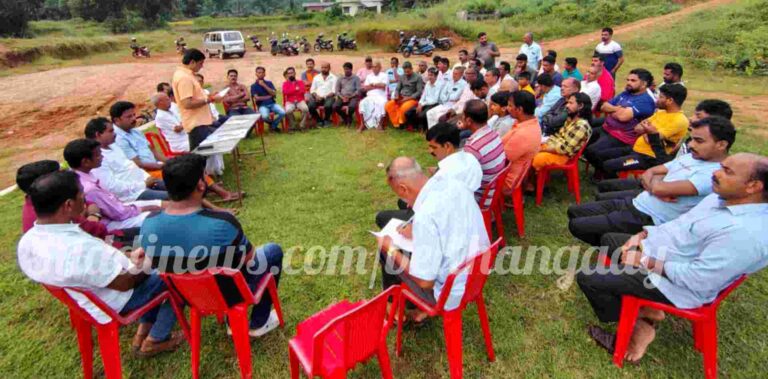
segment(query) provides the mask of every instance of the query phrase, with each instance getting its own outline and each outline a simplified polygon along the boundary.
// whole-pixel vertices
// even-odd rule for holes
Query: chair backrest
[[[69,308],[70,313],[79,317],[91,324],[97,325],[101,324],[93,318],[90,313],[81,307],[75,299],[73,299],[68,291],[76,292],[84,296],[103,312],[113,320],[122,320],[119,314],[91,292],[80,288],[68,287],[60,287],[44,284],[42,284],[51,294],[63,303]]]
[[[521,172],[521,174],[517,179],[515,183],[511,187],[512,191],[522,186],[523,183],[528,175],[530,169],[531,169],[533,160],[529,160],[531,161],[526,162]],[[508,176],[508,171],[507,174]],[[506,177],[505,180],[506,182]]]
[[[230,278],[234,283],[241,297],[247,303],[252,302],[253,296],[241,272],[238,270],[227,268],[215,268],[197,272],[180,274],[160,273],[160,277],[166,282],[167,286],[184,300],[188,304],[204,314],[220,314],[227,310],[229,306],[218,284],[217,278]]]
[[[451,273],[447,278],[436,305],[436,309],[443,310],[457,276],[466,273],[467,275],[465,286],[465,291],[459,307],[461,309],[467,304],[475,300],[481,293],[497,257],[499,247],[503,238],[499,238],[486,250],[469,258],[456,268]]]
[[[497,201],[501,201],[501,197],[503,192],[501,191],[508,172],[511,166],[511,162],[506,162],[506,163],[503,169],[493,177],[484,190],[481,198],[478,203],[481,209],[488,208],[484,205],[488,203],[490,207]],[[492,189],[494,191],[493,196],[489,204],[488,198]]]
[[[742,275],[722,291],[721,291],[713,302],[707,305],[707,307],[713,307],[717,309],[722,301],[729,296],[732,291],[733,291],[745,281],[748,275]]]
[[[162,132],[158,130],[158,133],[152,132],[146,132],[145,137],[149,143],[151,148],[156,151],[160,151],[166,158],[174,157],[174,154],[171,149],[166,140],[162,134]]]
[[[392,306],[388,315],[387,310],[388,299],[392,298],[392,304],[399,304],[400,286],[392,286],[372,299],[365,302],[355,308],[336,318],[316,333],[313,338],[313,373],[320,373],[323,355],[330,352],[324,349],[324,345],[332,338],[341,339],[342,351],[333,350],[333,354],[342,354],[344,366],[349,369],[371,357],[379,348],[382,340],[386,338],[386,334],[393,323],[396,307]]]
[[[580,149],[574,156],[569,159],[565,165],[566,166],[577,165],[579,160],[581,157],[588,144],[588,141],[585,141],[583,145]]]

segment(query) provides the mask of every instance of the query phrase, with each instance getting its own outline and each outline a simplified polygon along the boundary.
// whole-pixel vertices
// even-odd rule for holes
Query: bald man
[[[310,95],[308,99],[308,103],[309,111],[313,118],[318,121],[318,126],[323,127],[331,120],[332,108],[335,101],[337,77],[330,72],[330,64],[327,62],[322,62],[320,75],[316,75],[313,80],[310,89]],[[319,107],[323,107],[324,113],[321,118],[319,112]]]
[[[413,208],[414,217],[398,229],[402,235],[413,240],[414,252],[403,251],[393,244],[390,237],[380,238],[383,288],[403,283],[426,303],[435,304],[440,295],[449,273],[468,258],[484,251],[490,246],[482,215],[471,190],[464,184],[447,176],[433,176],[430,180],[415,159],[408,157],[397,157],[387,168],[387,183],[396,195]],[[459,276],[454,283],[445,306],[448,311],[457,308],[463,295],[466,278]],[[426,314],[416,311],[409,314],[413,321],[420,322],[426,318]]]
[[[564,126],[568,116],[566,108],[566,104],[567,100],[572,94],[580,92],[581,88],[581,82],[573,78],[567,78],[562,81],[562,86],[560,89],[561,98],[546,112],[542,115],[540,124],[544,135],[550,136],[555,134]]]
[[[712,180],[714,193],[703,199],[697,206],[673,221],[657,226],[648,226],[641,232],[635,235],[609,233],[603,237],[603,245],[608,247],[619,270],[594,271],[594,266],[576,275],[577,282],[601,322],[615,322],[619,320],[623,295],[629,295],[686,309],[696,308],[713,301],[718,294],[742,275],[755,273],[768,265],[768,204],[768,158],[754,154],[742,153],[728,157],[721,162],[721,169],[713,173]],[[655,325],[666,317],[662,311],[642,308],[624,359],[635,364],[642,358],[656,334]],[[599,327],[591,326],[588,332],[600,345],[610,350],[614,349],[615,336]],[[629,265],[642,270],[622,270]]]

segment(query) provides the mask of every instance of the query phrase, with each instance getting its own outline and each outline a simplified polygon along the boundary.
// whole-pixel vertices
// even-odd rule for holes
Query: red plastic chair
[[[503,202],[503,188],[510,165],[508,162],[505,167],[494,177],[485,189],[479,203],[485,224],[486,230],[488,233],[489,240],[493,240],[493,223],[495,220],[497,236],[501,238],[501,247],[505,246],[504,230],[502,218]],[[483,207],[487,202],[488,197],[491,190],[495,191],[489,207]]]
[[[265,130],[263,117],[258,119],[257,126],[257,131],[258,135],[262,138],[262,144],[263,142],[263,135]],[[283,119],[283,130],[287,132],[289,130],[289,126],[285,117]],[[252,100],[252,108],[259,114],[259,108],[256,104],[256,100]],[[275,116],[274,112],[270,112],[270,118],[269,116],[270,124],[274,120]],[[285,105],[285,100],[283,100],[283,108]],[[228,110],[225,106],[225,112]]]
[[[156,151],[160,151],[166,158],[173,158],[173,157],[185,154],[184,152],[173,152],[170,147],[165,138],[162,134],[162,132],[158,130],[158,133],[152,132],[146,132],[145,137],[149,143],[151,148]]]
[[[628,170],[626,171],[622,171],[618,172],[618,177],[621,179],[626,179],[630,177],[631,176],[638,179],[644,174],[645,170]]]
[[[69,310],[71,325],[77,334],[82,366],[85,379],[93,378],[93,354],[92,327],[95,327],[98,335],[98,341],[105,373],[106,379],[122,379],[121,353],[119,335],[119,327],[130,324],[139,319],[144,314],[165,301],[170,299],[170,293],[166,290],[140,308],[123,315],[119,314],[91,292],[83,289],[69,287],[65,288],[42,284],[46,289],[55,297],[67,306]],[[106,324],[102,324],[97,321],[73,299],[67,291],[76,292],[86,297],[112,320]],[[176,303],[171,302],[178,318],[183,314],[181,309]]]
[[[691,320],[693,325],[693,333],[696,349],[702,353],[705,374],[705,378],[712,379],[717,377],[718,332],[717,319],[717,311],[722,301],[734,290],[746,280],[747,276],[742,275],[719,294],[715,300],[711,303],[695,309],[680,309],[670,305],[655,302],[626,295],[622,297],[622,303],[620,319],[617,331],[613,361],[616,366],[623,367],[624,358],[641,307],[648,307],[660,310],[673,315]]]
[[[391,298],[394,304],[399,304],[400,286],[392,286],[369,301],[350,303],[346,300],[330,306],[297,325],[297,335],[289,341],[289,353],[292,379],[298,379],[300,366],[309,378],[317,376],[325,378],[344,378],[349,370],[359,363],[364,362],[376,355],[379,361],[383,379],[392,378],[392,371],[386,341],[387,334],[392,324],[397,306],[391,306],[387,316],[387,300]]]
[[[546,166],[540,169],[537,174],[536,205],[541,205],[543,198],[543,192],[545,184],[549,181],[549,177],[552,171],[565,171],[567,177],[568,191],[574,193],[577,204],[580,204],[581,195],[580,194],[580,184],[578,164],[579,160],[585,149],[587,144],[586,143],[581,148],[577,154],[572,157],[563,165],[554,165]]]
[[[511,196],[512,206],[514,214],[519,238],[524,238],[525,234],[525,214],[524,216],[523,185],[530,172],[532,161],[526,165],[523,171],[524,173],[515,185]],[[509,208],[504,204],[504,199],[502,199],[502,205],[505,209]]]
[[[403,320],[406,299],[431,317],[443,316],[444,334],[449,364],[450,378],[459,379],[463,377],[462,338],[462,313],[469,303],[477,303],[481,327],[483,332],[489,362],[495,362],[495,356],[486,307],[483,295],[483,289],[497,256],[501,239],[494,242],[488,250],[471,257],[454,270],[448,277],[442,289],[441,295],[434,306],[426,303],[404,286],[402,288],[399,307],[399,319]],[[445,305],[457,275],[467,273],[464,295],[458,308],[451,310],[446,310]],[[398,356],[401,356],[402,348],[402,322],[398,323],[396,350]]]
[[[268,273],[262,278],[255,291],[251,292],[241,272],[237,270],[226,268],[216,268],[199,273],[179,274],[160,273],[161,277],[177,296],[171,299],[175,301],[179,298],[187,303],[190,307],[190,337],[192,377],[199,379],[200,348],[201,340],[201,317],[215,314],[220,322],[226,314],[232,331],[232,336],[239,362],[241,378],[252,378],[252,365],[249,330],[248,306],[260,302],[265,291],[269,291],[281,327],[285,326],[275,280],[272,274]],[[228,305],[217,284],[216,276],[231,278],[236,286],[243,301],[233,306]]]

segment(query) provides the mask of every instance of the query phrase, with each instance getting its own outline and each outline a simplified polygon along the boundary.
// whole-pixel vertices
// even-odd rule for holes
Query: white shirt
[[[524,43],[521,46],[518,54],[525,54],[527,57],[527,64],[530,69],[535,70],[539,70],[539,63],[543,58],[542,51],[540,46],[537,42],[532,42],[531,45]]]
[[[388,75],[385,72],[381,71],[378,75],[371,72],[366,78],[364,82],[364,86],[383,84],[388,85],[389,83]],[[386,89],[375,88],[366,92],[366,96],[377,96],[386,97]]]
[[[491,100],[490,101],[491,96],[492,96],[499,91],[501,83],[501,81],[497,81],[497,83],[490,87],[488,93],[486,97],[487,103],[490,104]]]
[[[170,109],[169,109],[171,113],[172,113],[179,119],[181,119],[181,116],[178,105],[174,102],[171,102]],[[207,94],[205,95],[209,95],[209,92],[206,90],[203,91]],[[215,109],[215,108],[212,103],[209,105]]]
[[[487,125],[497,132],[500,136],[504,136],[514,125],[516,121],[512,116],[508,115],[501,117],[494,115],[488,120]]]
[[[478,99],[478,98],[471,89],[471,85],[467,84],[464,89],[459,99],[452,106],[453,111],[458,115],[463,114],[464,108],[467,102],[471,100]]]
[[[595,49],[596,52],[602,55],[608,55],[616,53],[622,50],[620,44],[612,40],[610,43],[606,44],[603,42],[598,43]]]
[[[478,160],[472,155],[463,151],[458,151],[449,155],[442,160],[438,162],[439,169],[433,177],[444,177],[458,181],[466,185],[467,189],[473,192],[480,188],[483,174]]]
[[[124,153],[117,145],[113,143],[109,149],[101,148],[103,159],[101,167],[92,170],[91,174],[98,179],[101,186],[105,189],[115,194],[121,202],[129,203],[137,200],[142,193],[147,190],[146,184],[146,180],[150,175],[145,171],[137,166],[135,162],[127,158]]]
[[[592,102],[592,110],[596,109],[601,97],[601,88],[599,84],[596,80],[592,82],[585,81],[581,81],[581,88],[580,92],[587,94]]]
[[[163,136],[168,143],[172,151],[177,152],[186,152],[190,151],[189,138],[187,132],[183,130],[179,132],[174,131],[174,127],[181,125],[181,119],[177,117],[171,112],[158,109],[155,118],[156,127],[161,131]]]
[[[430,179],[421,190],[414,204],[413,240],[414,246],[409,266],[409,275],[422,280],[435,282],[433,288],[435,299],[439,299],[445,282],[451,271],[456,268],[467,259],[485,251],[490,245],[481,212],[472,193],[464,183],[442,176],[437,176]],[[458,307],[464,292],[466,281],[466,272],[456,278],[445,306],[447,311]]]
[[[102,241],[86,233],[76,224],[60,224],[40,225],[36,223],[20,240],[17,252],[18,263],[22,271],[33,281],[59,287],[77,287],[90,291],[111,308],[119,312],[129,300],[133,293],[133,289],[124,292],[106,288],[118,275],[135,267],[123,253]],[[83,295],[75,292],[67,291],[76,302],[100,323],[108,323],[111,319]]]
[[[337,78],[334,74],[330,73],[327,78],[320,74],[316,75],[313,80],[311,87],[310,92],[316,94],[321,97],[326,97],[331,94],[334,94],[336,85]]]
[[[438,72],[437,81],[438,83],[443,82],[445,86],[449,86],[453,83],[452,74],[452,70],[446,70],[445,74],[439,71]],[[425,79],[425,83],[429,82]]]

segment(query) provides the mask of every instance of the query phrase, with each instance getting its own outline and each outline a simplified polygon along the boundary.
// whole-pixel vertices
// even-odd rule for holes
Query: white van
[[[240,31],[217,31],[204,34],[203,46],[204,52],[210,57],[217,56],[222,59],[223,59],[231,55],[237,55],[242,58],[245,54],[245,42]]]

